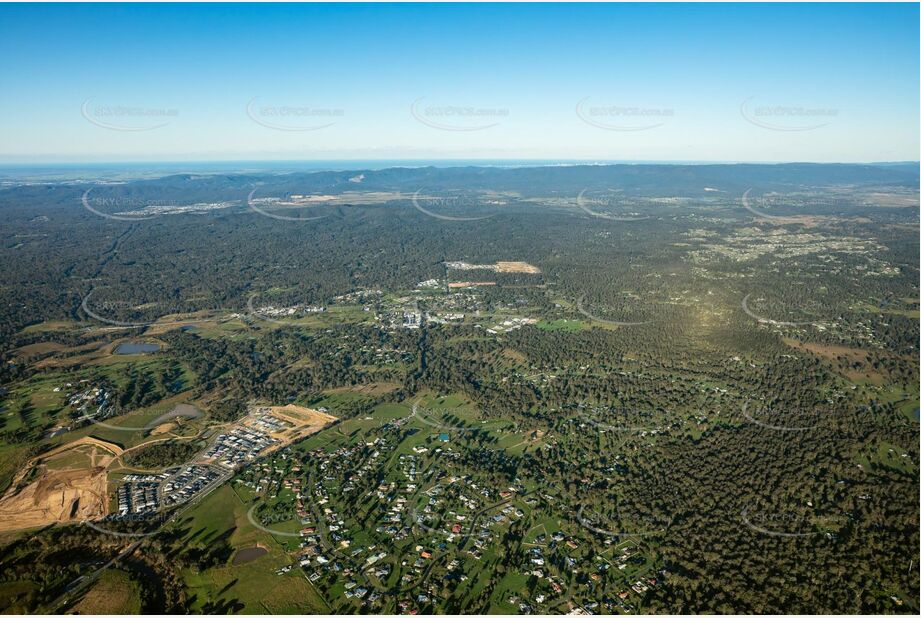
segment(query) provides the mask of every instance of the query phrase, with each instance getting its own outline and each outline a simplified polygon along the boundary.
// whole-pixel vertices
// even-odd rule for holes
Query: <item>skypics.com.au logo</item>
[[[480,107],[467,105],[447,104],[424,104],[426,97],[419,97],[410,105],[410,113],[414,119],[426,126],[443,131],[458,132],[470,132],[486,130],[500,125],[509,117],[510,111],[505,108]]]
[[[576,104],[576,114],[580,120],[593,127],[609,131],[628,132],[645,131],[661,127],[673,118],[675,114],[673,108],[628,106],[611,104],[589,104],[591,97],[585,97]]]
[[[256,103],[260,97],[255,97],[247,103],[246,114],[253,122],[263,127],[279,131],[290,132],[305,132],[321,130],[332,126],[345,116],[345,109],[338,108],[316,107],[301,105],[269,105]]]
[[[98,103],[94,97],[90,97],[84,101],[81,107],[81,115],[89,122],[98,127],[113,131],[128,132],[144,132],[164,128],[179,116],[179,110],[172,108],[164,108]]]
[[[763,129],[780,132],[802,132],[815,130],[828,126],[832,120],[839,116],[840,110],[834,108],[816,107],[806,107],[797,105],[755,104],[755,97],[749,97],[740,104],[740,112],[743,118],[752,125]]]

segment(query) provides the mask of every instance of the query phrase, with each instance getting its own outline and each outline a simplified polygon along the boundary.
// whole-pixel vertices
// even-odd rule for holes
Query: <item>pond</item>
[[[267,549],[257,546],[240,549],[235,555],[233,561],[233,565],[243,564],[254,560],[268,553]]]
[[[143,354],[157,352],[160,348],[159,344],[140,342],[126,342],[118,345],[113,353],[120,355]]]

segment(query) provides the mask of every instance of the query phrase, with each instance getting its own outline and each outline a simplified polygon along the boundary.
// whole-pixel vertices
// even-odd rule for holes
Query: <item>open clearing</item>
[[[525,262],[515,261],[496,261],[496,267],[498,272],[517,273],[538,274],[541,272],[539,268]]]
[[[373,382],[356,386],[341,387],[330,389],[325,392],[331,395],[346,393],[353,393],[371,396],[384,394],[392,392],[398,389],[400,385],[394,382]]]
[[[821,357],[831,362],[839,373],[853,382],[867,382],[877,385],[883,384],[886,379],[885,375],[873,367],[870,357],[870,352],[875,352],[877,356],[893,356],[887,353],[837,345],[829,345],[811,342],[802,342],[788,338],[783,338],[784,343],[797,350],[804,350]]]

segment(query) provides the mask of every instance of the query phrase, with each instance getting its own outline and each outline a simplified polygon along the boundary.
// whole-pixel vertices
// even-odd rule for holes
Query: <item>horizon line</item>
[[[530,163],[548,166],[563,164],[578,165],[639,165],[646,164],[669,165],[790,165],[794,164],[815,165],[921,165],[921,160],[842,161],[836,160],[811,161],[807,160],[711,160],[657,159],[606,159],[588,158],[584,159],[526,158],[429,158],[378,158],[280,159],[202,159],[188,160],[166,159],[137,160],[61,161],[40,162],[34,161],[3,161],[0,156],[0,167],[35,167],[74,166],[85,165],[90,166],[109,165],[114,166],[137,165],[252,164],[276,164],[375,163],[388,164],[413,163],[413,167],[423,167],[425,163],[446,163],[525,164]]]

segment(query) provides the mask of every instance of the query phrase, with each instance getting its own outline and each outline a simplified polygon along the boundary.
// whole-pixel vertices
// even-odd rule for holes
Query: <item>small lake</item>
[[[137,342],[127,342],[118,345],[114,352],[117,355],[121,355],[144,354],[156,352],[160,350],[160,344]]]
[[[267,549],[256,546],[241,549],[235,554],[233,561],[234,565],[242,564],[250,562],[268,553]]]

